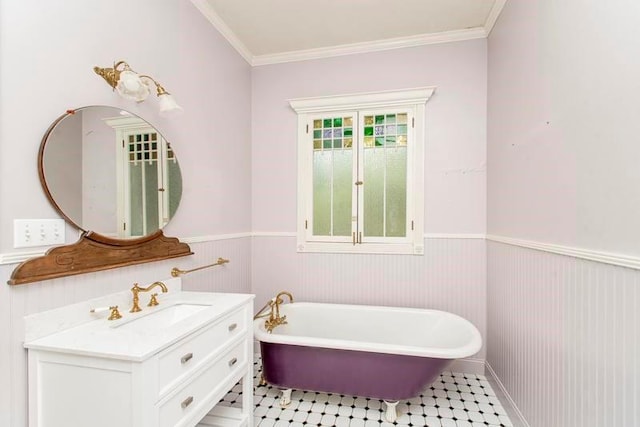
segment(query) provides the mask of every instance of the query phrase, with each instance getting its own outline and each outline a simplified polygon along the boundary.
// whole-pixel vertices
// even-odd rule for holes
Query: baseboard
[[[447,370],[452,372],[473,374],[476,375],[485,375],[485,359],[469,358],[465,359],[458,359],[454,360]]]
[[[528,423],[514,401],[511,397],[495,372],[490,365],[488,361],[485,362],[486,370],[486,376],[498,398],[503,405],[503,407],[507,412],[507,414],[513,425],[513,427],[530,427]]]

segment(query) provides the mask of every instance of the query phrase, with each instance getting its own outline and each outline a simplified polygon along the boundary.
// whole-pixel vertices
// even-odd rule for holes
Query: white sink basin
[[[179,303],[155,310],[146,314],[142,312],[114,326],[116,328],[146,331],[161,330],[169,327],[203,310],[207,309],[211,305],[202,304]]]

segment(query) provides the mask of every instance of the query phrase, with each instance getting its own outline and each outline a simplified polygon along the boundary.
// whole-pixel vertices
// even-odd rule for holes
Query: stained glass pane
[[[314,148],[314,149],[319,150],[317,149],[322,149],[322,140],[321,140],[317,139],[319,140],[314,140],[313,144]]]
[[[373,127],[369,126],[364,128],[364,135],[367,136],[373,136],[374,132]]]
[[[153,141],[157,141],[157,135],[156,133],[152,133],[151,136],[151,140]]]
[[[375,118],[375,124],[383,124],[384,122],[384,115],[376,115]]]
[[[129,135],[129,141],[130,143],[134,142],[134,135]]]
[[[322,127],[322,120],[314,120],[313,125],[314,129],[318,129]]]
[[[345,128],[344,131],[344,136],[352,136],[352,130],[353,132],[352,128]]]
[[[322,138],[322,131],[320,130],[315,130],[314,129],[313,134],[314,139]]]
[[[407,114],[405,113],[399,113],[401,114],[397,114],[397,123],[400,124],[406,124],[407,122]]]
[[[342,118],[334,118],[333,121],[333,127],[341,127],[342,125]]]
[[[324,140],[323,143],[323,148],[327,149],[331,149],[332,147],[332,140]]]
[[[386,126],[386,133],[389,134],[395,134],[396,132],[396,126],[394,125],[390,125]]]
[[[323,131],[323,138],[332,138],[333,136],[333,130],[331,129],[326,129],[324,130]]]
[[[399,135],[397,138],[397,144],[400,145],[407,145],[407,135]]]
[[[352,117],[345,117],[343,120],[343,124],[345,127],[349,127],[353,126],[353,122]]]
[[[378,146],[383,146],[385,142],[385,138],[383,137],[376,137],[375,140],[375,145]]]
[[[324,119],[324,127],[327,128],[331,128],[332,126],[332,119]]]
[[[365,125],[373,125],[374,117],[372,116],[365,116],[364,121]]]
[[[397,128],[397,132],[399,135],[408,133],[407,132],[407,125],[398,125]]]
[[[386,139],[386,145],[395,145],[396,143],[396,137],[394,136],[387,136]]]
[[[387,114],[386,117],[386,123],[389,124],[396,123],[396,115],[394,114]]]
[[[340,139],[337,139],[333,140],[333,148],[342,148],[342,140]]]
[[[375,135],[378,136],[384,135],[384,126],[375,126]]]
[[[364,139],[365,147],[373,147],[374,145],[374,138],[372,137],[365,137]]]
[[[349,148],[352,147],[352,138],[345,138],[344,141],[344,146],[345,148]]]
[[[334,138],[341,138],[342,136],[343,130],[341,129],[334,129]]]

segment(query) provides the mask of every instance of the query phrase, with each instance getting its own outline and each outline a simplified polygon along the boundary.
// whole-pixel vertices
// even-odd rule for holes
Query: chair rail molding
[[[640,270],[640,257],[608,252],[598,251],[540,242],[493,235],[487,235],[486,240],[531,249],[577,258]]]

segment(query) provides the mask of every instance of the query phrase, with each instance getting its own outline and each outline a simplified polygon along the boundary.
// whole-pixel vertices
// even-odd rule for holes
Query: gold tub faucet
[[[141,311],[139,304],[139,292],[146,292],[150,291],[159,285],[163,293],[169,292],[166,286],[163,282],[157,281],[145,288],[140,287],[138,283],[134,283],[134,285],[131,289],[133,296],[133,305],[130,311],[132,313]],[[157,294],[153,294],[150,301],[148,305],[151,306],[158,305],[156,297]]]
[[[286,315],[280,317],[279,309],[280,305],[284,303],[284,301],[281,297],[284,295],[288,296],[290,303],[293,303],[293,299],[292,294],[286,291],[281,291],[269,304],[271,309],[269,318],[265,322],[265,327],[270,334],[276,326],[287,324]],[[275,307],[275,313],[273,312]]]

